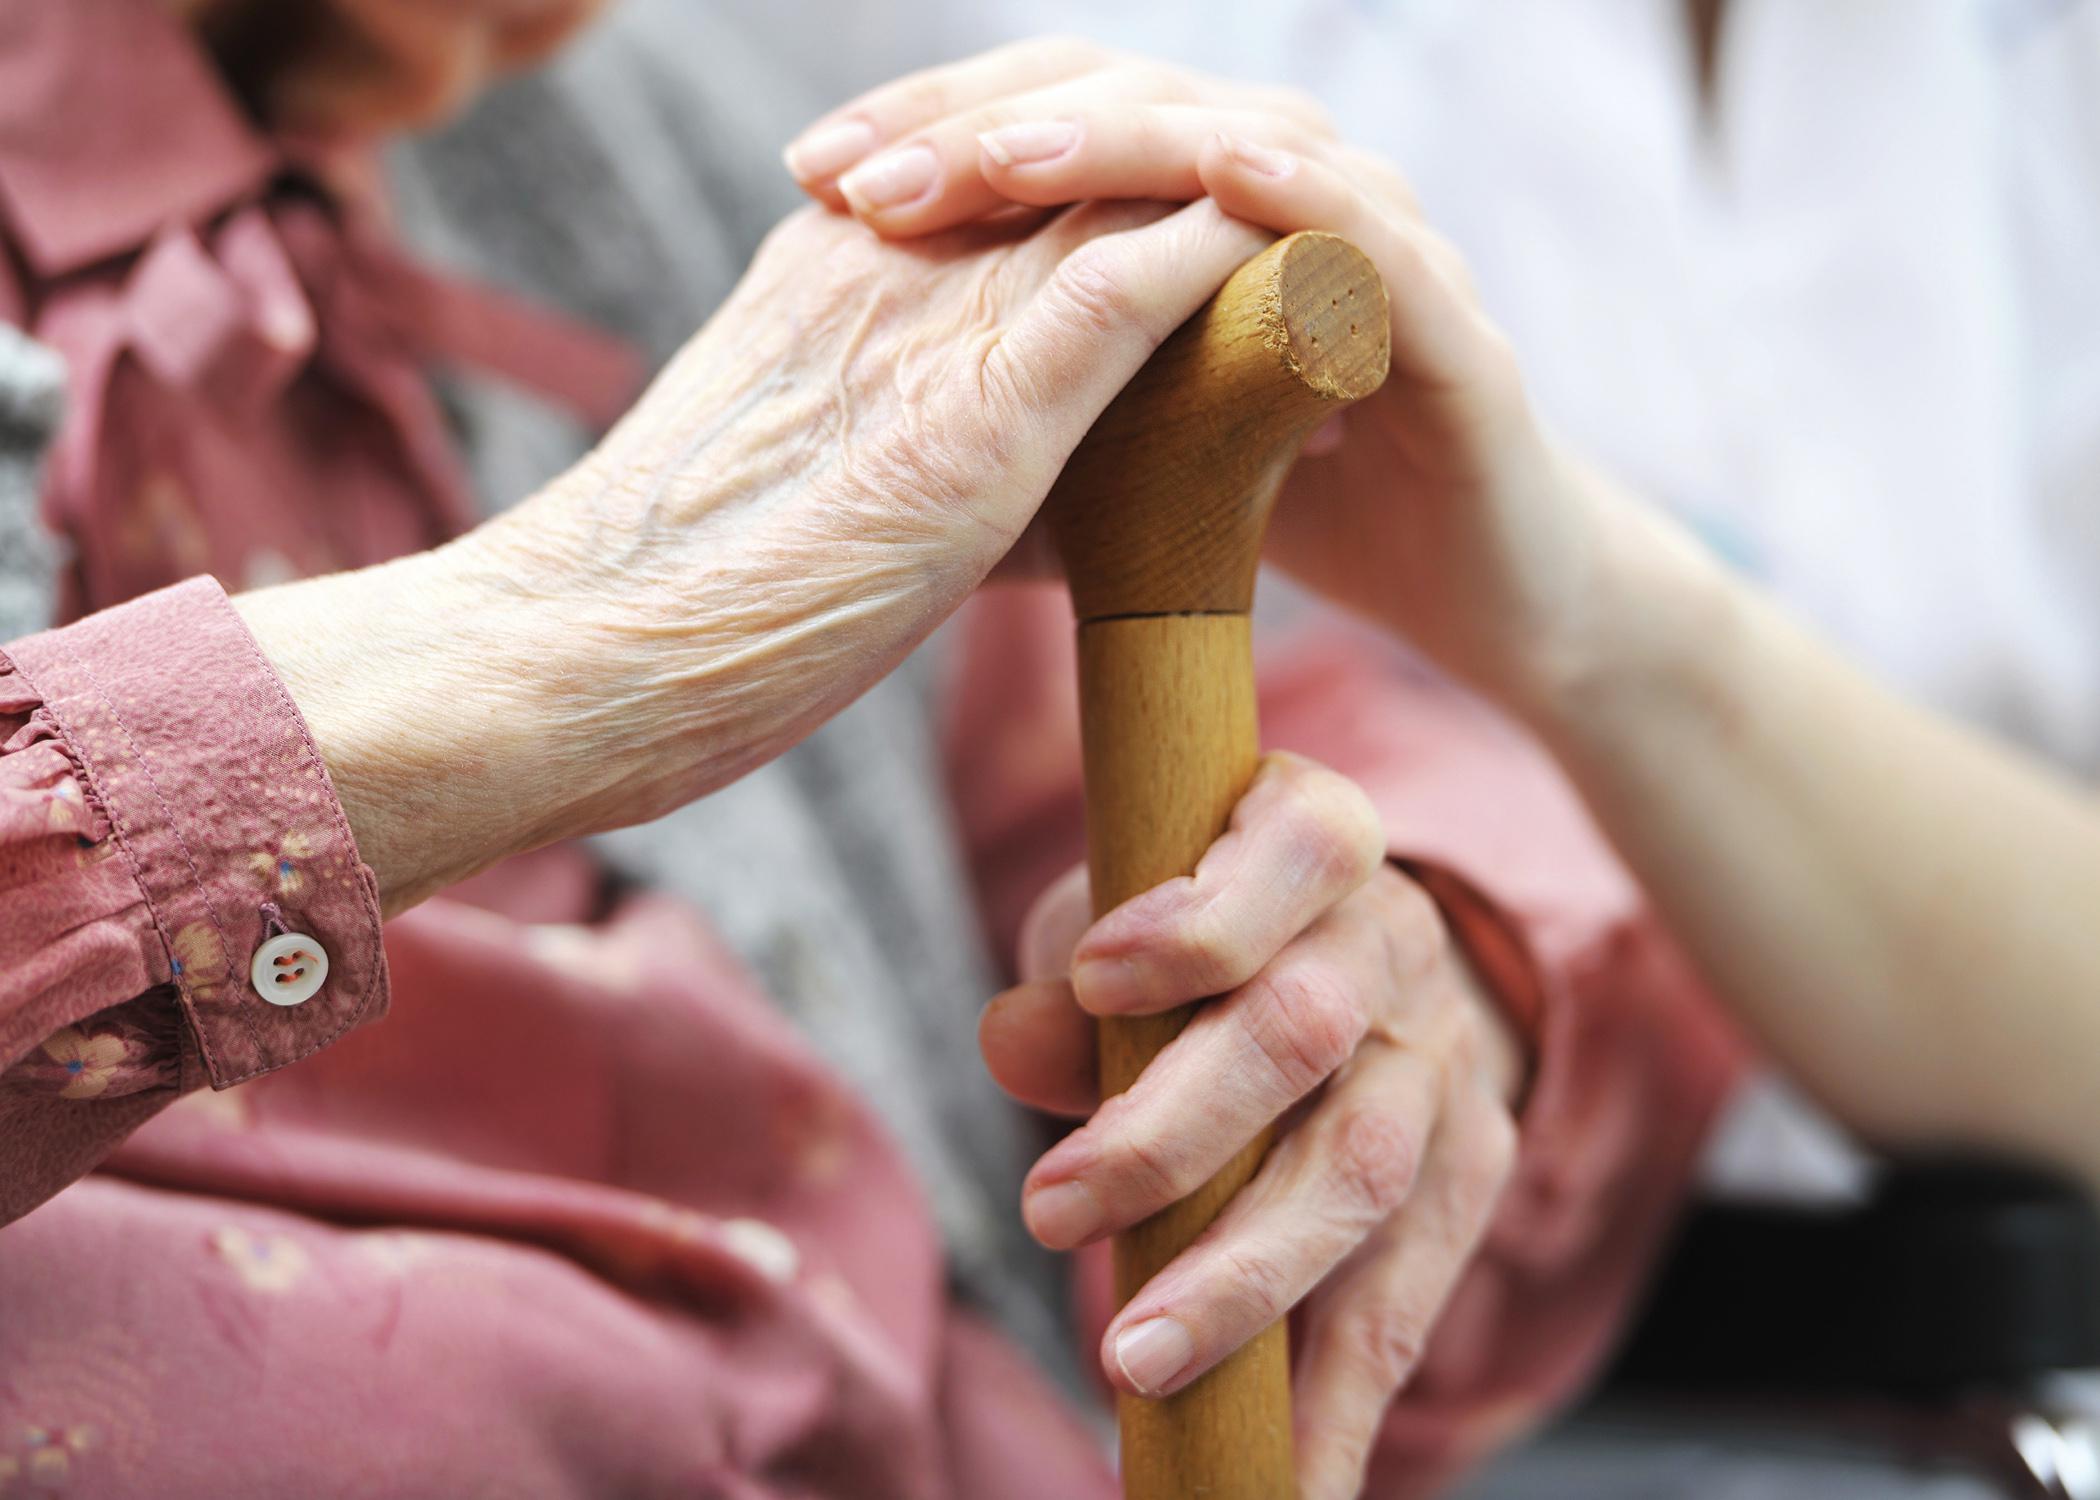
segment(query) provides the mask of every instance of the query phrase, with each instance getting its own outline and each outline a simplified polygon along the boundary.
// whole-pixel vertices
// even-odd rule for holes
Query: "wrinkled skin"
[[[280,619],[278,667],[345,764],[330,763],[368,861],[392,878],[389,905],[402,906],[516,849],[650,818],[742,775],[797,741],[887,673],[1017,546],[1070,451],[1142,361],[1267,237],[1201,205],[1102,206],[972,228],[906,246],[883,242],[850,219],[813,207],[778,225],[734,293],[590,455],[540,493],[447,547],[376,570],[247,597],[242,607],[261,631],[271,610],[325,610],[327,629]],[[379,680],[343,621],[380,608],[426,668],[415,683]],[[461,718],[479,722],[471,777],[462,778]],[[432,843],[439,789],[456,838]]]
[[[660,716],[662,736],[713,747],[666,784],[667,798],[726,783],[798,740],[893,667],[1017,546],[1068,454],[1129,372],[1263,238],[1201,204],[1166,219],[1158,207],[1084,207],[1031,234],[1027,222],[989,226],[910,246],[886,245],[835,214],[805,210],[775,229],[734,293],[632,411],[568,477],[485,532],[516,584],[565,599],[564,614],[627,664],[623,676]]]

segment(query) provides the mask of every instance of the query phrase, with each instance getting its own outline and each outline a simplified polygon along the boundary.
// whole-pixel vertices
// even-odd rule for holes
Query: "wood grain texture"
[[[1189,873],[1220,832],[1255,771],[1258,749],[1249,613],[1262,536],[1279,487],[1304,438],[1330,415],[1383,383],[1389,353],[1385,292],[1367,258],[1336,236],[1302,233],[1279,242],[1243,267],[1205,308],[1174,334],[1099,420],[1053,490],[1046,511],[1078,614],[1090,877],[1097,914],[1166,880]],[[1126,1500],[1287,1500],[1294,1494],[1286,1330],[1278,1324],[1180,1393],[1162,1400],[1119,1400]],[[1191,1243],[1257,1169],[1269,1142],[1262,1137],[1197,1192],[1116,1238],[1115,1253],[1119,1304]],[[1104,1095],[1124,1090],[1194,1013],[1192,1006],[1167,1015],[1102,1022],[1100,1060]]]
[[[1239,614],[1135,617],[1088,622],[1079,632],[1089,871],[1098,911],[1190,870],[1221,831],[1254,771],[1258,754],[1249,618]],[[1191,1386],[1163,1400],[1119,1399],[1125,1494],[1135,1500],[1201,1495],[1206,1500],[1275,1500],[1292,1495],[1289,1378],[1285,1328],[1279,1323]],[[1192,1241],[1254,1173],[1268,1147],[1266,1132],[1196,1193],[1118,1236],[1114,1245],[1116,1296],[1120,1306]],[[1103,1094],[1121,1092],[1189,1020],[1192,1007],[1160,1015],[1103,1021],[1098,1029]]]
[[[1305,438],[1328,417],[1376,389],[1385,379],[1389,353],[1388,309],[1381,281],[1363,253],[1332,234],[1300,233],[1280,241],[1242,267],[1207,305],[1166,341],[1095,425],[1054,486],[1045,508],[1079,619],[1168,612],[1246,612],[1251,603],[1261,541],[1278,489]]]

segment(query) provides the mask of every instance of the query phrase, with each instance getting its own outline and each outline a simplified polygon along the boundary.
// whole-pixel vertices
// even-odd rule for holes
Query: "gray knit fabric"
[[[48,626],[55,607],[56,545],[38,522],[38,496],[43,456],[59,424],[65,370],[58,356],[10,325],[0,322],[0,641],[13,640]]]
[[[1054,1264],[1019,1226],[1018,1192],[1034,1129],[992,1086],[974,1047],[976,1014],[996,983],[943,788],[932,722],[935,662],[926,650],[803,745],[725,790],[656,823],[598,841],[617,868],[695,901],[821,1053],[873,1102],[928,1187],[959,1287],[984,1305],[1063,1380],[1075,1378]],[[765,230],[800,199],[778,164],[779,145],[827,100],[779,66],[723,13],[682,0],[627,0],[548,71],[496,90],[459,124],[395,154],[393,177],[407,235],[430,256],[575,311],[664,358],[697,328],[729,289]],[[520,395],[475,384],[450,393],[479,487],[497,505],[529,493],[582,451],[583,433]]]

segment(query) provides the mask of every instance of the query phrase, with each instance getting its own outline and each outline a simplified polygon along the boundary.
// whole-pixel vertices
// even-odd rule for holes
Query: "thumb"
[[[1040,434],[1060,468],[1093,423],[1163,341],[1223,285],[1232,273],[1269,243],[1272,235],[1230,218],[1206,198],[1144,225],[1088,238],[1067,253],[986,356],[981,370],[988,398],[1029,419],[1024,429]],[[1092,206],[1074,212],[1076,217],[1098,211]]]

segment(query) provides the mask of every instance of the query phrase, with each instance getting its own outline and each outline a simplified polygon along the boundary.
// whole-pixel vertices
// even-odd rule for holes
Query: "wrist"
[[[1569,460],[1570,483],[1588,514],[1591,543],[1572,603],[1535,653],[1520,690],[1507,696],[1506,705],[1566,761],[1615,751],[1644,736],[1658,714],[1713,711],[1742,623],[1742,593],[1735,579],[1697,541],[1671,520],[1597,473]]]
[[[378,879],[383,909],[389,916],[512,854],[575,832],[573,802],[589,785],[577,781],[574,742],[561,731],[547,624],[495,587],[474,550],[456,545],[360,570],[239,595],[233,601],[308,723],[363,859]]]
[[[1496,991],[1474,963],[1462,944],[1454,942],[1449,956],[1460,1001],[1472,1024],[1476,1045],[1473,1061],[1490,1093],[1514,1110],[1526,1094],[1532,1071],[1532,1047]]]

